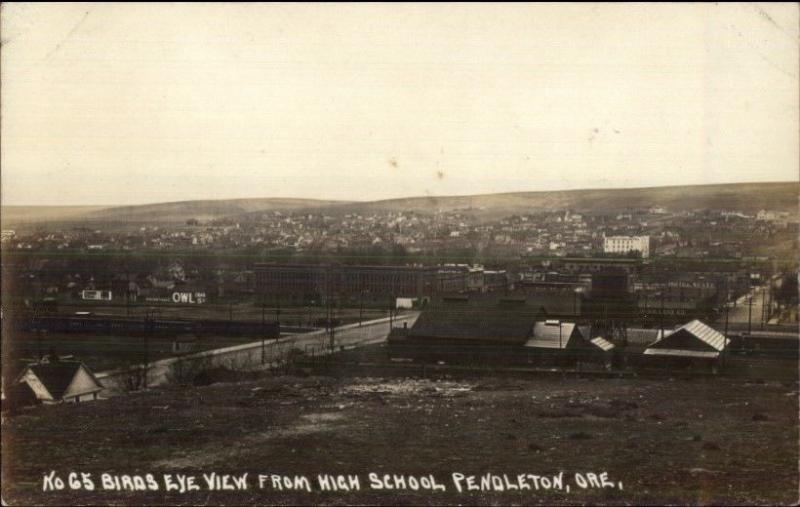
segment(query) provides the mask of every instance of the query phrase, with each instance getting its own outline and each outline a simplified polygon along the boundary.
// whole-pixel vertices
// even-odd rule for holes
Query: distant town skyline
[[[23,3],[2,5],[2,205],[126,205],[193,200],[272,197],[366,201],[407,197],[756,182],[798,182],[800,170],[798,87],[798,8],[796,4],[518,5],[182,4],[71,4],[45,5]]]

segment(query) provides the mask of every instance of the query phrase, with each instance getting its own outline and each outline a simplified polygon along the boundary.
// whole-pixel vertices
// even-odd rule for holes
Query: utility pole
[[[753,302],[752,298],[752,294],[750,294],[748,300],[748,304],[749,308],[748,315],[748,334],[750,334],[752,330],[752,306]]]
[[[730,309],[728,301],[726,301],[725,304],[725,331],[724,333],[727,339],[728,330],[729,318],[729,309]]]
[[[332,353],[335,349],[335,328],[333,320],[334,312],[333,302],[332,300],[330,306],[331,310],[330,325],[330,347]]]
[[[767,324],[769,324],[769,321],[771,317],[772,307],[772,286],[770,281],[769,289],[767,295],[768,295],[767,314]]]
[[[765,321],[766,317],[766,305],[765,307],[766,299],[765,291],[766,290],[762,289],[761,306],[762,306],[761,313],[761,330],[765,329],[764,328]]]
[[[37,337],[37,344],[39,360],[41,362],[43,358],[42,330],[39,325],[38,318],[39,309],[34,306],[33,320],[32,318],[33,325],[32,327]]]
[[[149,354],[149,335],[155,331],[154,318],[154,310],[147,310],[145,319],[146,325],[144,340],[144,363],[143,386],[146,390],[148,386]]]
[[[261,344],[261,364],[263,365],[265,362],[265,306],[264,297],[262,293],[261,310],[261,333],[262,337]]]
[[[767,324],[769,324],[769,320],[772,316],[772,282],[770,282],[769,291],[767,295],[769,298],[767,302]]]
[[[390,330],[391,330],[393,326],[393,322],[392,301],[393,297],[390,293],[389,295],[390,300],[389,298],[388,310],[389,316]]]

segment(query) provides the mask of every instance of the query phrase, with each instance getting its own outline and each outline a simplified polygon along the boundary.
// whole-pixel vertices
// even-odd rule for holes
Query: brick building
[[[254,268],[256,280],[256,292],[268,298],[281,298],[288,302],[318,301],[330,298],[347,301],[382,301],[388,298],[423,298],[445,292],[461,292],[467,290],[470,271],[454,269],[443,270],[437,267],[409,266],[366,266],[282,264],[256,264]]]

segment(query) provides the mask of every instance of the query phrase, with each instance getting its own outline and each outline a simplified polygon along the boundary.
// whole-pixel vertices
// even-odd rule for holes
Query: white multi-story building
[[[635,251],[640,252],[642,258],[648,258],[650,250],[650,237],[646,235],[644,236],[608,236],[604,237],[603,251],[606,253],[615,253],[626,254],[631,251]]]

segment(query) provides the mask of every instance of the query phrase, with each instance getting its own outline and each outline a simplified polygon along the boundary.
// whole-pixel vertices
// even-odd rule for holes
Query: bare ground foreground
[[[196,387],[168,387],[91,403],[38,407],[3,419],[2,496],[8,505],[163,504],[382,504],[386,505],[505,504],[790,504],[798,501],[798,383],[710,379],[556,379],[404,380],[269,376],[252,381]],[[478,475],[489,473],[513,478],[525,473],[530,490],[458,491],[451,474]],[[447,491],[372,489],[368,473],[422,477],[431,474]],[[101,474],[152,476],[158,491],[104,491]],[[247,474],[246,489],[210,491],[202,473]],[[360,491],[320,491],[317,474],[357,475]],[[271,475],[307,477],[312,490],[275,490]],[[178,483],[177,474],[194,475],[199,491],[165,492],[165,473]],[[88,473],[95,490],[70,489],[69,472]],[[534,488],[533,475],[552,478],[562,472],[564,488]],[[45,474],[64,480],[63,490],[43,492]],[[608,473],[605,487],[583,481],[590,473]],[[259,475],[269,476],[261,488]]]

